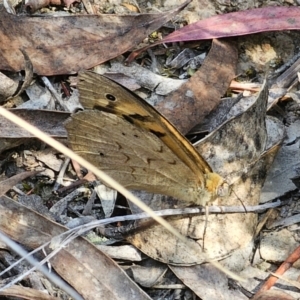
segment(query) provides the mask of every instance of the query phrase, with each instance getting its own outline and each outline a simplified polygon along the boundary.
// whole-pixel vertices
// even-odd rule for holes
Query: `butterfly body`
[[[213,173],[209,165],[186,139],[178,132],[174,126],[146,102],[121,86],[102,76],[91,72],[81,73],[78,86],[80,94],[80,101],[86,110],[75,114],[65,124],[68,134],[70,145],[75,152],[93,163],[127,188],[168,195],[195,204],[204,205],[217,196],[219,187],[224,184],[224,180],[217,174]]]

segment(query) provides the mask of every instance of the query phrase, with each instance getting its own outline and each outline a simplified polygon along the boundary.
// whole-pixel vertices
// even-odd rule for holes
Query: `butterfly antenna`
[[[245,211],[246,214],[248,212],[243,202],[238,196],[235,192],[236,191],[232,190],[233,193],[240,202],[242,205]]]
[[[208,222],[209,208],[207,204],[205,207],[205,221],[203,233],[203,238],[202,251],[205,252],[205,238]]]

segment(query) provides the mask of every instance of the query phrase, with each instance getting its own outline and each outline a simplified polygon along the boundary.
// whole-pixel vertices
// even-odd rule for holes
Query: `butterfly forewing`
[[[198,180],[204,184],[204,174],[212,172],[211,168],[185,137],[165,118],[161,114],[145,101],[125,88],[103,76],[92,72],[80,73],[78,86],[80,93],[80,99],[82,104],[85,108],[94,109],[110,112],[123,118],[135,125],[150,131],[160,139],[164,144],[170,148],[177,157],[185,163],[198,178]]]

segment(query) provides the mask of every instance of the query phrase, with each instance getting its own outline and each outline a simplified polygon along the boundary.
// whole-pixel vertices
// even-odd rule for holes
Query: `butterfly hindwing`
[[[166,146],[155,135],[150,132],[131,124],[126,120],[115,115],[99,111],[83,111],[76,114],[64,124],[68,132],[69,141],[74,151],[89,161],[93,163],[127,188],[132,189],[141,189],[150,192],[164,194],[193,203],[195,202],[198,196],[198,191],[204,188],[197,185],[198,180],[188,167]]]

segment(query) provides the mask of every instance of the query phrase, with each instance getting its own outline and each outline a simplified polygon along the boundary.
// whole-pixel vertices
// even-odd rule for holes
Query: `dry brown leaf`
[[[55,111],[34,110],[20,109],[12,109],[13,112],[20,117],[29,122],[51,136],[58,138],[66,138],[67,134],[65,128],[63,127],[63,123],[70,115],[70,113]],[[14,124],[4,117],[0,116],[0,153],[4,151],[20,145],[33,137],[28,131]]]
[[[51,260],[51,264],[58,274],[62,277],[81,294],[84,299],[150,299],[123,271],[116,263],[90,243],[83,238],[77,238],[64,249],[63,249]],[[12,200],[4,196],[0,198],[0,227],[3,232],[14,240],[28,248],[36,248],[49,241],[54,237],[66,231],[64,227],[57,224]],[[52,249],[46,248],[48,254]]]
[[[36,17],[16,16],[7,13],[4,8],[0,9],[0,54],[2,58],[0,61],[0,69],[15,71],[19,71],[23,69],[24,59],[19,49],[25,50],[32,62],[34,68],[34,72],[40,75],[45,75],[66,74],[75,73],[83,69],[88,69],[117,56],[136,46],[140,42],[150,33],[158,28],[172,18],[190,2],[189,0],[177,8],[164,13],[156,14],[122,15],[100,15],[56,17]]]
[[[183,267],[169,266],[176,276],[202,300],[248,300],[248,298],[243,295],[241,291],[234,289],[228,289],[228,279],[226,275],[218,270],[213,266],[209,264],[203,264],[187,267]]]
[[[159,283],[162,279],[166,273],[168,269],[168,266],[164,264],[158,262],[151,259],[147,259],[149,260],[145,260],[139,265],[132,265],[130,268],[133,277],[135,281],[136,282],[142,286],[145,287],[149,288]]]
[[[155,108],[169,119],[177,128],[181,132],[185,134],[193,127],[201,122],[220,102],[221,98],[225,93],[235,75],[237,60],[237,49],[234,43],[229,40],[214,40],[210,52],[199,70],[185,83],[180,86],[176,91],[171,93],[160,103]]]
[[[65,128],[63,127],[63,123],[70,115],[70,113],[64,112],[55,111],[39,110],[17,109],[12,109],[11,111],[18,116],[27,121],[41,130],[50,135],[54,137],[61,138],[66,138],[67,134]],[[0,138],[10,138],[14,139],[19,138],[26,138],[33,137],[30,133],[11,122],[7,119],[1,116],[0,117]]]

